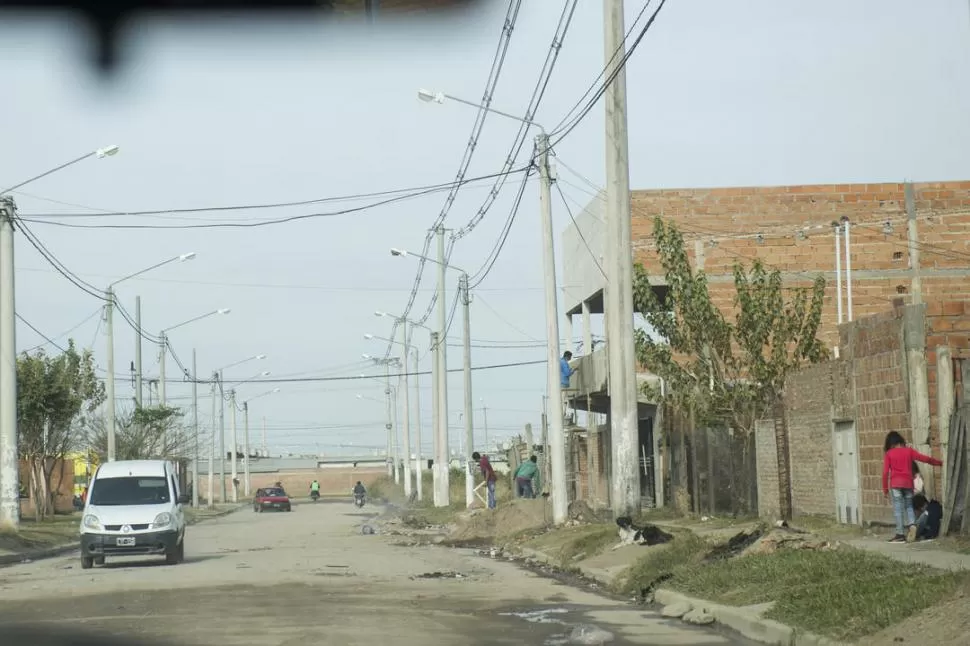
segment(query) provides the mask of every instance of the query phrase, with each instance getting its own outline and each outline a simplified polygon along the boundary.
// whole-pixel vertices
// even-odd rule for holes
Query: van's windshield
[[[89,502],[93,505],[109,506],[128,505],[149,505],[170,503],[170,495],[167,480],[163,477],[116,477],[112,478],[97,478],[89,494]]]

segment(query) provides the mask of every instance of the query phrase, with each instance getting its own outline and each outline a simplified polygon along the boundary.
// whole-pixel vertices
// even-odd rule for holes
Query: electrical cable
[[[29,353],[47,344],[53,345],[62,352],[66,352],[68,351],[42,332],[23,317],[19,313],[15,313],[16,318],[18,319],[39,336],[47,341],[46,343],[31,349],[23,352]]]
[[[72,327],[53,338],[58,339],[65,337],[84,325],[93,318],[101,313],[101,308],[99,308]],[[48,337],[38,332],[39,335],[47,341],[23,351],[27,353],[33,352],[47,345],[53,345],[64,351],[60,346]],[[34,331],[37,332],[36,328],[25,320],[17,313],[18,318]]]

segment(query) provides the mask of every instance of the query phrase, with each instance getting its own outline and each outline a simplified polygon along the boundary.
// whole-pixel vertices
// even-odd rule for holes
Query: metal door
[[[839,522],[845,524],[862,524],[859,512],[859,477],[858,470],[857,437],[854,422],[836,422],[834,426],[834,461],[836,505],[836,515]]]

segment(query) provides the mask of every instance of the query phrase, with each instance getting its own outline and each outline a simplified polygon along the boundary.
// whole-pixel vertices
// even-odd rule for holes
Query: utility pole
[[[612,498],[614,515],[639,513],[638,401],[633,321],[633,273],[627,117],[627,96],[624,63],[625,55],[624,0],[604,0],[606,78],[615,78],[607,87],[605,95],[606,119],[607,236],[606,241],[608,286],[606,291],[608,319],[608,347],[611,419],[612,423]]]
[[[419,360],[417,348],[412,347],[414,372],[415,412],[416,429],[415,452],[415,481],[417,500],[422,502],[423,496],[423,480],[424,462],[422,458],[422,436],[421,429]]]
[[[391,386],[391,390],[393,398],[393,403],[392,407],[393,415],[393,437],[394,459],[394,476],[395,484],[400,484],[401,480],[401,462],[400,439],[398,417],[398,396],[399,390],[397,386]]]
[[[210,447],[208,463],[208,478],[207,507],[212,508],[214,505],[214,477],[216,445],[216,409],[218,372],[213,372],[212,383],[210,387],[211,399],[210,440]]]
[[[439,450],[441,461],[436,458],[435,464],[439,472],[439,477],[436,486],[439,490],[439,499],[435,505],[444,506],[450,505],[450,458],[449,443],[447,333],[446,273],[447,265],[445,254],[445,229],[440,225],[437,230],[438,280],[437,296],[438,300],[438,322],[439,332],[438,349],[439,371],[438,385],[439,391],[438,403],[440,408],[439,417]]]
[[[192,356],[192,387],[193,409],[194,454],[192,468],[192,504],[194,508],[198,509],[199,499],[199,460],[201,459],[199,438],[198,403],[198,379],[196,349],[193,347]],[[162,383],[164,383],[164,377],[162,377]]]
[[[231,447],[231,462],[232,496],[232,503],[238,502],[238,488],[236,484],[238,475],[237,468],[237,442],[238,444],[236,421],[236,393],[235,389],[230,389],[230,401]]]
[[[487,451],[488,445],[488,432],[487,411],[487,407],[483,405],[483,416],[484,438],[484,442]]]
[[[559,365],[559,325],[551,200],[551,181],[549,165],[549,142],[547,133],[541,132],[536,138],[540,179],[540,203],[543,246],[543,262],[547,347],[547,389],[551,406],[555,407],[555,412],[550,415],[549,446],[551,469],[550,485],[554,524],[560,525],[566,522],[568,513],[568,498],[566,488],[566,470],[565,441],[563,423],[563,404]]]
[[[404,452],[403,456],[404,488],[405,497],[409,500],[412,492],[412,477],[410,415],[410,395],[408,374],[409,342],[406,320],[401,320],[401,327],[403,347],[404,348],[401,361],[404,399],[403,397],[404,413]]]
[[[17,413],[17,400],[15,291],[13,223],[16,208],[12,197],[4,196],[0,198],[0,526],[15,529],[20,526],[20,491]]]
[[[459,291],[463,309],[463,357],[465,437],[465,489],[466,505],[469,509],[473,506],[475,498],[472,465],[472,454],[474,450],[473,403],[471,360],[470,325],[470,313],[469,309],[470,297],[467,273],[461,273]]]
[[[244,494],[247,498],[250,494],[250,458],[249,460],[250,448],[249,415],[248,408],[248,401],[243,403],[244,421],[244,455],[243,459],[244,473]]]
[[[140,296],[135,296],[135,317],[136,337],[135,360],[135,395],[137,408],[142,408],[143,400],[142,342],[141,307],[141,301]],[[163,444],[163,450],[165,445]]]
[[[396,473],[393,461],[393,427],[392,412],[391,395],[389,371],[389,365],[385,361],[384,365],[385,369],[385,385],[386,431],[386,455],[387,473],[389,477],[393,477]]]
[[[160,342],[159,367],[159,402],[161,407],[165,407],[167,403],[166,390],[166,358],[168,346],[166,333],[164,331],[159,334]]]
[[[105,320],[107,343],[106,374],[106,411],[107,458],[109,462],[115,461],[116,457],[115,396],[115,370],[113,325],[114,293],[113,287],[109,285],[106,291]]]
[[[432,477],[433,483],[432,490],[434,507],[445,506],[441,503],[439,481],[440,470],[439,468],[441,451],[439,447],[441,434],[440,429],[441,422],[440,417],[439,394],[440,364],[438,357],[439,336],[437,332],[430,332],[430,339],[432,358]]]
[[[220,502],[224,503],[228,502],[225,467],[226,458],[225,439],[225,428],[224,409],[225,398],[222,372],[217,372],[216,375],[218,388],[219,418],[219,441],[220,451],[219,468],[221,496]]]
[[[266,419],[264,415],[262,418],[262,441],[264,457],[269,457],[269,453],[267,440],[266,429]]]

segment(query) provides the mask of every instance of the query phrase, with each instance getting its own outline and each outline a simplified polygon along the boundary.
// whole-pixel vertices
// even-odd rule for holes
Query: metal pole
[[[842,290],[841,241],[840,237],[841,225],[838,223],[833,223],[833,227],[835,247],[836,286],[837,290],[837,320],[840,326],[843,322],[843,295]]]
[[[225,400],[223,377],[222,372],[216,372],[217,377],[219,394],[218,400],[219,408],[219,444],[220,448],[219,467],[221,497],[220,501],[225,504],[228,500],[225,467],[227,455],[225,444],[225,420],[224,416]]]
[[[393,436],[392,409],[389,370],[388,364],[385,362],[385,385],[386,431],[386,456],[387,476],[394,477],[396,472],[393,460]]]
[[[416,436],[415,441],[415,481],[417,500],[422,502],[423,498],[423,480],[424,462],[422,458],[422,434],[421,429],[419,360],[417,348],[412,347],[412,351],[414,359],[414,381]]]
[[[606,121],[607,234],[605,247],[607,258],[606,274],[609,278],[607,293],[610,406],[612,428],[613,514],[635,514],[640,510],[638,435],[639,423],[633,319],[633,271],[629,169],[629,145],[627,125],[627,90],[624,64],[625,49],[624,0],[607,0],[604,4],[605,48],[608,76],[615,78],[607,87],[605,95]],[[553,424],[561,424],[562,400],[552,402],[560,411],[553,417]],[[561,438],[555,441],[561,445]]]
[[[234,389],[230,389],[230,408],[231,440],[231,459],[232,503],[238,502],[238,488],[236,484],[238,475],[237,468],[237,445],[238,443],[236,421],[236,393]]]
[[[404,490],[405,497],[409,500],[412,493],[412,475],[410,409],[410,394],[408,373],[409,343],[406,320],[401,320],[402,341],[404,350],[401,358],[403,387],[404,425],[404,436],[403,441],[404,447],[403,456]]]
[[[210,388],[211,398],[210,441],[210,448],[208,464],[208,480],[207,507],[212,508],[214,504],[214,477],[216,445],[216,413],[217,391],[216,387],[218,379],[218,373],[213,371],[213,380]]]
[[[460,296],[462,300],[463,314],[463,366],[464,388],[465,448],[465,489],[466,507],[471,508],[474,503],[474,481],[472,467],[472,455],[474,448],[473,401],[471,360],[470,325],[470,297],[467,274],[462,273],[460,280]]]
[[[0,201],[0,526],[15,529],[20,525],[20,491],[17,413],[17,373],[15,301],[15,280],[13,226],[15,207],[12,197],[2,197]]]
[[[135,330],[136,336],[135,359],[135,391],[136,407],[141,409],[143,402],[142,342],[141,307],[141,301],[140,296],[135,296]]]
[[[549,144],[547,135],[543,132],[536,137],[540,175],[540,201],[543,248],[543,261],[547,346],[547,387],[551,406],[556,410],[550,416],[550,448],[551,475],[550,488],[552,501],[553,521],[557,525],[566,522],[568,513],[568,500],[566,488],[566,464],[559,362],[559,330],[553,226],[551,208],[551,184],[548,154]]]
[[[250,451],[249,413],[248,408],[248,402],[243,402],[244,422],[244,452],[243,462],[244,470],[244,494],[247,498],[250,494],[250,461],[249,457]]]
[[[266,429],[266,419],[264,415],[262,418],[262,440],[264,457],[269,457],[269,452],[267,440]]]
[[[439,456],[436,457],[435,464],[439,472],[438,484],[439,494],[438,506],[448,506],[450,502],[450,464],[448,398],[447,328],[446,275],[445,240],[445,228],[437,228],[438,282],[437,290],[439,339],[438,344],[439,376],[438,382],[439,392]]]
[[[848,217],[843,216],[842,220],[844,228],[845,258],[846,290],[847,319],[850,323],[853,319],[853,310],[851,265],[850,244],[850,223]]]
[[[107,439],[106,444],[107,458],[109,462],[116,460],[115,377],[114,342],[113,324],[114,298],[113,288],[109,286],[106,291],[105,321],[106,327],[107,349],[106,367],[107,371],[106,382],[106,407],[105,422]]]
[[[159,373],[159,402],[161,407],[165,407],[167,403],[166,390],[166,367],[167,343],[167,338],[164,330],[160,335]]]
[[[198,379],[196,349],[193,347],[192,356],[192,386],[193,408],[194,453],[192,468],[192,504],[194,508],[198,508],[199,504],[199,460],[201,459],[199,438],[198,391]],[[161,382],[164,383],[164,377]]]
[[[440,365],[438,358],[438,333],[430,332],[430,339],[432,358],[432,470],[432,490],[434,507],[440,506],[440,489],[438,485],[439,475],[438,463],[440,458],[439,443],[440,434],[439,430],[440,422],[440,408],[438,403],[440,389],[438,383],[439,379]]]

